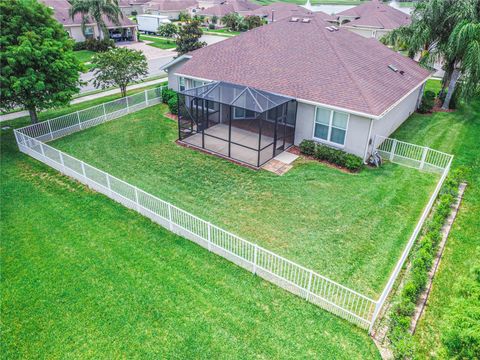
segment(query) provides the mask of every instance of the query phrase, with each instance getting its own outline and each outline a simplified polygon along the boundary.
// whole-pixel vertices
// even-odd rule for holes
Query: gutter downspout
[[[368,163],[367,162],[368,150],[368,148],[371,143],[371,135],[373,124],[373,119],[370,119],[370,122],[369,131],[365,147],[363,161],[364,159],[364,164]]]

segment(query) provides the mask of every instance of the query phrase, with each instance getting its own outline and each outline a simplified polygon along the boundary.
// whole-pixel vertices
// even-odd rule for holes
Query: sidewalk
[[[114,89],[108,90],[101,92],[76,98],[71,101],[70,104],[75,104],[107,96],[115,94],[120,93],[120,89],[116,88]],[[11,113],[3,115],[0,115],[0,122],[16,119],[22,117],[29,116],[29,111],[19,111],[17,112]],[[127,90],[132,90],[164,82],[166,81],[166,75],[165,77],[132,85],[127,87]]]

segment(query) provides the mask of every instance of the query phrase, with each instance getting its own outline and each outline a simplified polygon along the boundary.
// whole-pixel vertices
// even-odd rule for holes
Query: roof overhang
[[[162,65],[160,68],[161,71],[167,71],[169,67],[170,67],[184,60],[187,60],[191,58],[193,56],[189,55],[182,55],[171,61],[166,64]],[[210,80],[204,80],[207,81],[212,81]]]

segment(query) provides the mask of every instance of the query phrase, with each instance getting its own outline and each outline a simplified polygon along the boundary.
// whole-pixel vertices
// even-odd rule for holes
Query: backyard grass
[[[211,222],[350,287],[375,298],[381,291],[438,179],[435,175],[391,164],[379,169],[366,169],[359,174],[348,174],[314,161],[299,160],[288,173],[281,177],[265,171],[253,171],[219,158],[181,147],[175,143],[177,136],[177,123],[161,115],[167,108],[159,105],[53,142],[54,146]]]
[[[480,241],[480,111],[480,100],[476,100],[472,105],[453,113],[437,113],[430,115],[415,114],[395,133],[396,137],[431,147],[454,154],[453,168],[462,167],[466,170],[468,184],[459,213],[450,233],[444,254],[437,274],[434,280],[433,286],[424,315],[420,322],[414,337],[416,345],[416,358],[435,358],[446,359],[450,357],[446,352],[446,348],[442,341],[442,335],[455,325],[450,323],[447,317],[449,307],[460,297],[459,291],[454,289],[454,285],[459,278],[468,277],[478,260],[474,255],[478,252]]]
[[[145,35],[141,34],[143,35],[139,35],[139,40],[143,40],[151,42],[146,44],[155,47],[162,49],[172,49],[176,48],[176,42],[173,40],[168,39],[155,36],[151,36]]]
[[[18,151],[11,129],[1,131],[1,203],[0,284],[1,288],[0,341],[0,357],[4,359],[27,358],[198,358],[211,359],[220,358],[259,359],[304,358],[369,359],[380,358],[373,343],[365,332],[285,291],[256,277],[240,268],[184,239],[170,233],[146,219],[101,195],[92,191]],[[27,123],[15,121],[16,127]]]

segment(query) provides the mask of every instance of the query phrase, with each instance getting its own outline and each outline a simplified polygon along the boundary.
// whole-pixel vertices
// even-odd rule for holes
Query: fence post
[[[85,179],[85,183],[87,183],[87,178],[85,170],[84,163],[82,160],[81,163],[82,173]]]
[[[137,212],[139,212],[140,206],[138,198],[138,188],[136,187],[134,187],[134,193],[135,197],[136,207]]]
[[[46,157],[45,154],[43,147],[43,143],[39,141],[38,141],[40,144],[41,154],[42,152],[43,157]]]
[[[59,155],[61,164],[63,169],[63,173],[65,174],[65,166],[62,152],[59,151]]]
[[[173,227],[172,218],[171,205],[172,204],[168,203],[168,212],[169,226],[169,230],[172,231]]]
[[[424,147],[421,160],[419,168],[421,171],[424,167],[426,158],[429,148],[428,147]]]
[[[147,108],[149,106],[148,101],[148,97],[147,90],[144,91],[145,95],[145,101]]]
[[[312,279],[313,275],[313,271],[310,270],[308,282],[307,288],[306,301],[309,301],[311,291]]]
[[[389,160],[392,161],[393,161],[396,148],[397,144],[397,140],[395,139],[393,139],[393,142],[391,151]]]
[[[104,122],[108,121],[107,120],[106,111],[105,103],[101,104],[103,105],[104,118]]]
[[[112,194],[111,186],[110,182],[109,175],[108,173],[104,173],[106,174],[106,178],[107,186],[109,192],[110,198]]]
[[[377,318],[381,308],[383,304],[383,301],[380,300],[376,302],[376,305],[370,323],[368,332],[370,336],[372,333],[374,324]]]
[[[81,130],[83,130],[83,128],[80,120],[79,111],[76,111],[76,113],[80,129]]]
[[[47,122],[50,134],[51,140],[53,140],[53,133],[51,127],[50,120],[47,121]]]
[[[209,222],[207,222],[207,243],[208,251],[211,251],[211,223]]]
[[[253,266],[252,273],[255,274],[256,274],[257,268],[257,256],[258,248],[257,244],[254,244],[254,249]]]

